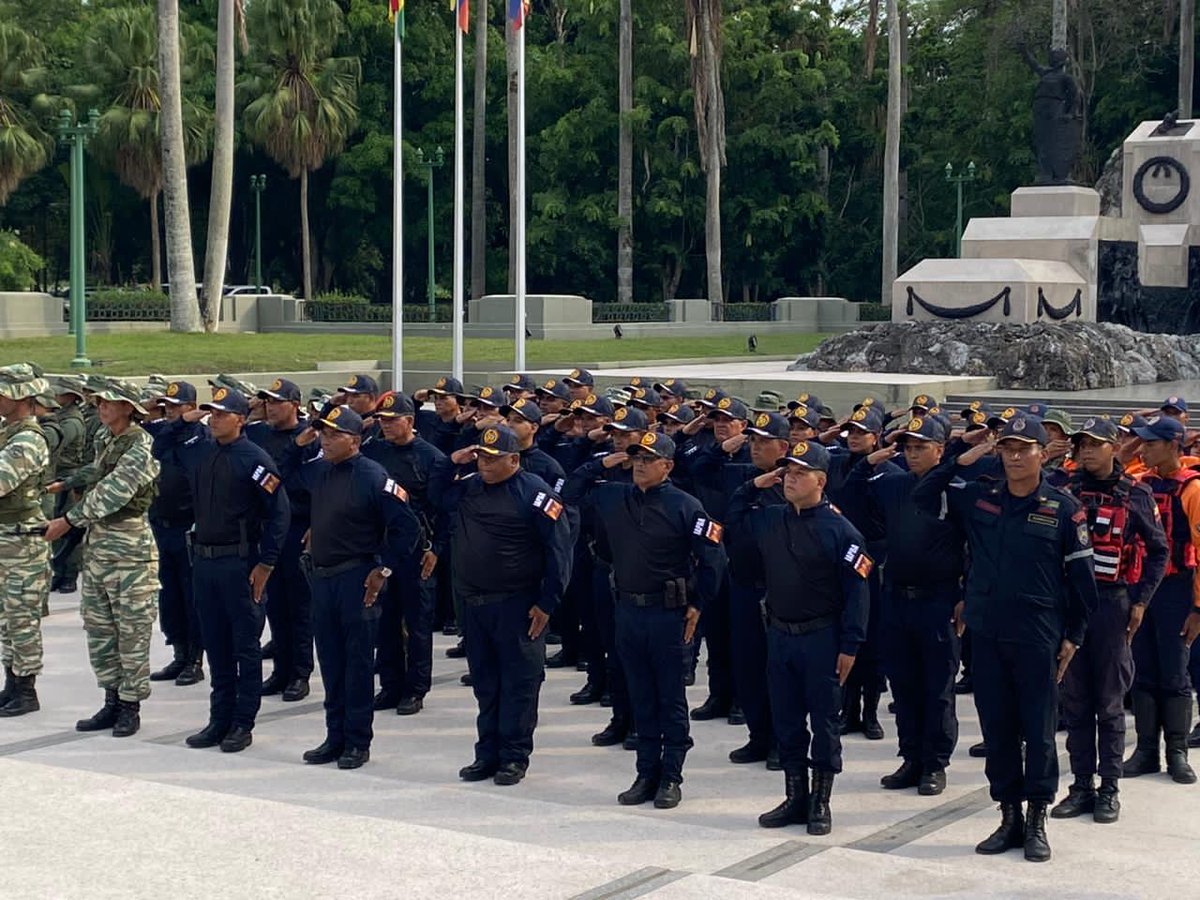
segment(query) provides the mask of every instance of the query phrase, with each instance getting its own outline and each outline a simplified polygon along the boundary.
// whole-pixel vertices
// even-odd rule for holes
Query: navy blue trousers
[[[217,725],[252,729],[261,703],[262,661],[260,642],[265,618],[263,604],[253,602],[248,578],[256,560],[233,556],[216,559],[196,558],[193,567],[193,590],[210,671],[210,720]]]
[[[630,718],[631,705],[626,677],[617,648],[615,606],[611,577],[611,567],[597,561],[592,568],[592,597],[601,651],[598,655],[603,661],[604,680],[600,683],[605,685],[611,697],[613,718],[627,722]],[[592,661],[589,659],[589,681],[592,677]]]
[[[657,781],[682,781],[682,768],[687,752],[693,744],[689,734],[689,718],[684,679],[689,667],[690,645],[684,645],[685,613],[683,609],[666,610],[661,606],[638,607],[618,600],[616,607],[616,645],[626,676],[633,721],[638,737],[636,768],[638,776]]]
[[[1003,803],[1027,801],[1053,802],[1059,788],[1059,769],[1055,739],[1058,715],[1057,664],[1058,646],[1025,644],[994,639],[976,632],[973,636],[973,665],[974,695],[987,748],[986,771],[992,800]],[[1022,764],[1022,743],[1026,751]]]
[[[707,650],[707,677],[709,694],[723,702],[731,702],[734,698],[733,652],[730,631],[730,580],[726,571],[716,593],[705,606],[699,625]]]
[[[1134,688],[1153,694],[1159,699],[1191,695],[1191,682],[1189,674],[1189,653],[1180,634],[1192,606],[1192,572],[1170,575],[1163,580],[1148,606],[1142,625],[1133,639],[1133,656],[1135,664]]]
[[[852,669],[845,686],[847,693],[858,690],[880,694],[887,689],[884,668],[884,637],[881,623],[883,610],[881,573],[883,567],[877,563],[868,578],[870,603],[866,641],[860,646]],[[856,698],[856,693],[849,696]],[[852,710],[856,715],[858,710]]]
[[[200,625],[193,594],[193,580],[192,563],[187,538],[190,526],[169,526],[150,522],[159,555],[158,572],[160,585],[159,598],[160,625],[168,645],[197,651],[202,645]]]
[[[961,598],[961,591],[956,588],[911,597],[889,585],[884,585],[882,643],[884,662],[893,694],[900,755],[905,761],[920,765],[927,772],[942,770],[948,766],[957,742],[958,728],[953,687],[960,663],[960,651],[952,620],[954,604]]]
[[[297,523],[293,522],[278,561],[267,585],[267,617],[274,645],[273,672],[286,682],[298,679],[309,679],[313,669],[313,604],[310,585],[299,565],[303,535],[309,529],[306,522]]]
[[[420,580],[420,554],[391,577],[382,601],[382,612],[379,624],[375,670],[378,674],[381,688],[400,697],[423,697],[430,691],[432,666],[432,631],[438,593],[438,577],[436,573],[424,581]]]
[[[365,580],[374,567],[373,563],[365,563],[332,578],[313,577],[312,589],[316,648],[325,695],[324,704],[327,738],[334,747],[369,749],[372,739],[374,679],[373,672],[373,654],[382,608],[379,601],[370,607],[364,606]]]
[[[840,635],[835,625],[822,628],[805,635],[791,635],[773,626],[767,626],[767,636],[770,701],[776,737],[779,744],[781,761],[786,772],[797,773],[811,766],[815,770],[837,773],[842,771],[842,750],[839,719],[843,691],[838,682],[836,669]]]
[[[478,706],[475,760],[489,764],[517,763],[526,766],[533,749],[533,734],[537,723],[540,688],[544,679],[545,631],[536,639],[529,639],[529,612],[539,598],[528,594],[515,594],[485,605],[474,605],[466,598],[463,607],[464,637],[474,693]]]
[[[766,747],[772,743],[773,737],[767,675],[767,640],[761,603],[766,589],[745,585],[733,579],[730,589],[730,630],[732,650],[732,667],[735,689],[744,713],[751,742]]]
[[[1132,653],[1126,638],[1130,606],[1127,590],[1122,586],[1100,585],[1098,606],[1089,617],[1086,638],[1068,667],[1062,687],[1062,710],[1067,729],[1066,743],[1072,774],[1085,776],[1122,777],[1126,724],[1123,701],[1133,682],[1134,668]]]

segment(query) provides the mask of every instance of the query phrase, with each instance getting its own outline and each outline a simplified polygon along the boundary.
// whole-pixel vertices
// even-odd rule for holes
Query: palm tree
[[[721,191],[721,170],[726,164],[725,108],[721,78],[721,62],[723,49],[721,0],[686,0],[686,26],[691,58],[691,82],[694,99],[694,109],[702,169],[706,174],[706,219],[705,230],[707,295],[710,303],[723,302],[720,195]]]
[[[33,110],[21,100],[27,98],[41,72],[42,47],[34,38],[14,24],[0,22],[0,206],[4,205],[10,195],[25,178],[35,173],[47,164],[53,148],[53,139],[40,128]]]
[[[163,187],[163,163],[160,124],[161,99],[157,51],[158,40],[155,7],[149,6],[107,8],[98,12],[91,27],[85,54],[95,84],[71,88],[71,93],[82,100],[102,95],[112,98],[99,120],[97,134],[91,145],[100,160],[114,170],[120,181],[150,202],[151,250],[151,283],[156,290],[161,284],[161,254],[158,199]],[[182,103],[184,141],[188,164],[201,160],[206,151],[209,122],[206,110],[185,97]],[[181,58],[187,58],[186,38],[181,34]]]
[[[887,11],[889,38],[887,123],[885,145],[881,301],[885,306],[892,303],[892,286],[898,276],[899,240],[899,178],[900,174],[899,155],[902,115],[901,20],[898,0],[887,0]]]
[[[341,151],[357,120],[357,88],[362,72],[358,57],[331,57],[337,39],[344,27],[342,9],[332,0],[256,0],[248,9],[248,29],[256,52],[237,88],[245,105],[243,121],[247,136],[266,151],[291,176],[300,180],[301,230],[304,298],[312,299],[312,275],[308,210],[308,174]]]

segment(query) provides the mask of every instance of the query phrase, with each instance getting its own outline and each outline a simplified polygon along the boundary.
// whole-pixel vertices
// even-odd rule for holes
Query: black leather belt
[[[359,556],[331,566],[320,566],[314,565],[313,572],[315,576],[323,578],[332,578],[366,565],[376,566],[376,558],[372,556]]]
[[[207,559],[215,559],[235,556],[245,558],[249,556],[248,548],[240,544],[218,545],[195,544],[193,548],[197,557]]]
[[[651,593],[637,593],[622,591],[618,591],[617,594],[619,602],[638,607],[662,606],[665,601],[665,595],[663,592]]]
[[[769,624],[773,627],[790,635],[797,636],[805,635],[833,625],[839,620],[840,616],[832,614],[800,622],[791,622],[783,620],[768,612],[767,617]]]

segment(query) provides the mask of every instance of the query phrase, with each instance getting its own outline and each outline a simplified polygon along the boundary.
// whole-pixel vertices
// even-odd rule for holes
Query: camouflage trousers
[[[149,652],[157,610],[158,583],[155,547],[144,518],[109,525],[93,526],[85,539],[81,592],[81,614],[87,638],[89,657],[99,686],[103,689],[116,689],[120,699],[129,702],[144,700],[150,696]]]
[[[11,667],[16,675],[35,675],[41,673],[43,665],[43,648],[41,621],[43,607],[48,599],[50,576],[48,544],[37,535],[0,534],[0,601],[0,656],[5,667]]]

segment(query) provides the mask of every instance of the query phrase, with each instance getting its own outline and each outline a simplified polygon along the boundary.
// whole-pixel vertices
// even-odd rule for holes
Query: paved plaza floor
[[[452,639],[437,637],[434,686],[420,715],[378,714],[372,761],[358,772],[303,765],[299,756],[323,738],[319,677],[309,698],[293,705],[266,698],[250,750],[234,755],[186,749],[183,738],[206,722],[208,686],[157,686],[143,708],[141,733],[130,739],[77,734],[73,722],[95,710],[101,698],[89,670],[75,597],[55,596],[45,628],[47,671],[38,683],[42,712],[0,723],[0,898],[214,897],[467,898],[720,898],[1167,897],[1200,897],[1200,786],[1182,787],[1158,775],[1124,782],[1122,822],[1112,827],[1081,820],[1051,823],[1052,863],[1026,864],[1018,851],[985,859],[971,850],[999,820],[984,786],[982,763],[965,752],[981,736],[971,697],[960,698],[961,738],[945,794],[936,798],[881,791],[877,779],[896,766],[893,722],[886,717],[887,740],[871,743],[857,735],[845,741],[846,772],[835,783],[833,834],[813,839],[801,827],[767,832],[754,819],[782,797],[782,774],[727,762],[727,753],[744,741],[744,729],[721,722],[694,723],[682,805],[673,811],[619,807],[614,797],[633,780],[633,754],[590,746],[589,736],[604,725],[609,710],[566,702],[585,677],[573,670],[548,671],[530,774],[518,787],[461,783],[455,773],[472,758],[473,698],[457,681],[466,664],[443,656]],[[694,706],[703,700],[704,664],[689,697]],[[162,665],[170,655],[156,635],[153,663]]]

